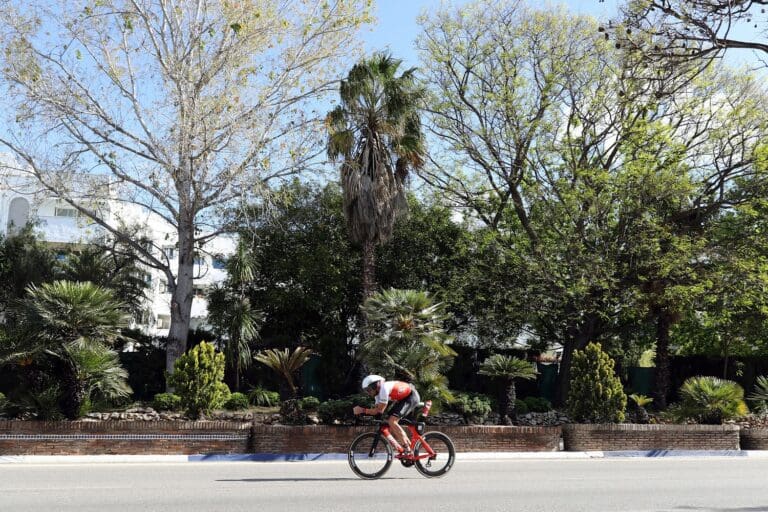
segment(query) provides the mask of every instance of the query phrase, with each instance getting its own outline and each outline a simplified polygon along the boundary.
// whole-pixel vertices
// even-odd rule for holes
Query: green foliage
[[[321,403],[319,399],[315,397],[311,396],[307,396],[300,399],[300,406],[302,410],[307,411],[317,411]]]
[[[541,413],[546,412],[552,410],[552,404],[546,398],[542,397],[538,397],[528,396],[523,401],[527,407],[528,411],[533,412]],[[520,413],[519,409],[517,412]]]
[[[111,291],[88,282],[55,281],[37,286],[30,285],[25,299],[19,303],[15,312],[15,324],[5,343],[0,348],[0,364],[33,365],[38,371],[51,373],[51,379],[36,379],[25,384],[21,377],[19,395],[38,396],[52,396],[50,380],[58,381],[61,411],[69,419],[77,418],[86,399],[101,400],[127,397],[131,391],[127,383],[127,372],[122,368],[117,353],[111,348],[122,339],[121,329],[126,321],[122,303],[115,300]],[[26,404],[36,404],[35,400],[27,400]]]
[[[631,394],[627,397],[638,407],[645,407],[653,402],[653,398],[651,398],[641,394]]]
[[[318,415],[323,424],[331,425],[336,423],[347,424],[354,422],[355,418],[352,411],[355,406],[359,406],[369,408],[373,405],[370,398],[360,394],[355,394],[339,400],[329,400],[321,403],[318,408]]]
[[[430,294],[422,291],[390,289],[375,294],[366,301],[363,308],[368,321],[369,332],[360,348],[360,356],[371,372],[413,382],[422,397],[445,402],[451,398],[445,373],[452,365],[456,354],[449,346],[452,340],[444,331],[443,324],[445,318],[444,303],[434,303]]]
[[[231,392],[223,381],[225,361],[224,355],[216,352],[213,345],[206,342],[202,342],[180,357],[174,365],[174,372],[168,378],[168,382],[182,399],[182,406],[189,416],[196,418],[213,410],[220,407],[228,398]]]
[[[249,408],[249,402],[248,398],[244,393],[235,392],[230,395],[228,399],[224,402],[223,407],[228,410],[243,410]]]
[[[529,412],[531,412],[526,401],[518,399],[516,399],[515,402],[515,413],[518,414],[526,414]]]
[[[270,368],[284,379],[290,390],[292,398],[297,395],[297,388],[294,378],[295,373],[307,362],[312,354],[311,350],[305,347],[298,347],[291,352],[288,348],[282,350],[276,349],[271,349],[259,352],[255,357],[255,359]]]
[[[637,366],[641,368],[650,368],[655,367],[655,351],[650,349],[642,352],[642,353],[638,361]]]
[[[278,392],[267,390],[257,386],[248,393],[248,400],[252,405],[266,407],[272,407],[278,405],[280,398]]]
[[[23,298],[29,285],[38,285],[52,280],[54,275],[55,255],[48,245],[37,238],[33,231],[33,226],[26,226],[17,234],[4,238],[0,235],[0,282],[4,283],[0,290],[0,311],[11,313],[10,309],[14,302]]]
[[[182,400],[179,395],[172,393],[157,393],[152,400],[152,408],[158,411],[176,411],[182,409]]]
[[[582,351],[574,351],[573,358],[570,392],[568,398],[568,408],[571,419],[578,422],[602,423],[607,422],[614,423],[624,421],[627,397],[623,390],[620,380],[614,373],[614,362],[602,349],[600,344],[591,343]]]
[[[517,413],[516,405],[518,401],[516,396],[515,379],[534,379],[536,375],[536,371],[531,363],[519,358],[507,356],[499,354],[494,354],[486,359],[480,366],[479,374],[502,380],[505,385],[499,400],[499,409],[500,421],[503,423],[510,423]]]
[[[752,410],[760,414],[768,414],[768,377],[762,375],[757,377],[753,391],[746,399],[752,404]]]
[[[684,382],[679,391],[681,401],[668,409],[667,416],[677,421],[693,420],[703,424],[721,424],[726,420],[740,417],[748,414],[748,409],[744,400],[744,389],[735,382],[708,376],[696,376],[688,379]]]
[[[492,410],[493,400],[486,395],[475,393],[454,392],[454,400],[448,404],[449,409],[463,416],[465,422],[469,424],[483,424]]]

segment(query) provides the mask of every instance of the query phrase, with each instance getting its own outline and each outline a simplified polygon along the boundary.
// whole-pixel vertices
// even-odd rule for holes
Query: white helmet
[[[370,387],[372,385],[380,381],[384,381],[385,380],[382,376],[376,375],[368,375],[363,379],[362,384],[362,389],[366,389]]]

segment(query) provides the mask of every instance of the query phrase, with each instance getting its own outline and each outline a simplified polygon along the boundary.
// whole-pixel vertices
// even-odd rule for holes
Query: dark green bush
[[[303,411],[310,412],[316,412],[320,405],[320,400],[317,398],[312,396],[308,396],[300,399],[300,406]]]
[[[181,409],[182,400],[178,395],[171,393],[159,393],[154,396],[151,407],[157,411],[176,411]]]
[[[278,392],[264,389],[260,387],[256,387],[249,392],[248,399],[252,405],[264,407],[272,407],[278,405],[280,401],[280,397]]]
[[[336,400],[329,400],[320,404],[318,408],[318,415],[321,421],[325,424],[333,424],[337,422],[342,424],[351,423],[355,420],[352,410],[354,406],[360,406],[369,408],[372,407],[372,402],[369,397],[358,394],[349,396],[344,399]]]
[[[527,403],[523,400],[517,399],[515,402],[515,411],[516,415],[528,414],[529,410]]]
[[[243,393],[235,392],[230,395],[228,399],[224,404],[224,408],[228,410],[243,410],[249,408],[249,401],[247,396]]]
[[[545,398],[541,397],[535,397],[531,396],[525,398],[524,401],[529,411],[539,413],[547,412],[552,410],[552,406],[550,402]]]
[[[449,409],[463,416],[466,423],[473,423],[482,424],[491,412],[493,407],[493,401],[489,396],[482,394],[476,393],[454,392],[454,401],[449,404]]]

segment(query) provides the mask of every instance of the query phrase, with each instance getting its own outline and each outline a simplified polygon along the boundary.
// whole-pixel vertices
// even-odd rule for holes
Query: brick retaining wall
[[[374,430],[371,426],[350,427],[336,426],[309,426],[301,427],[217,421],[207,422],[176,422],[170,421],[150,422],[136,421],[68,422],[0,421],[0,455],[78,455],[101,454],[201,454],[226,453],[345,453],[351,441],[360,433]],[[439,430],[451,437],[458,451],[557,451],[561,432],[560,427],[455,426],[426,429]]]
[[[169,421],[147,422],[119,421],[97,422],[68,422],[0,421],[0,455],[84,455],[107,454],[156,454],[247,453],[249,448],[251,423],[244,423],[219,421],[203,422],[179,422]]]
[[[558,451],[561,432],[560,427],[520,427],[498,426],[450,426],[432,427],[428,426],[426,430],[438,430],[450,436],[458,452],[497,451]],[[254,425],[252,450],[257,453],[345,453],[352,441],[359,433],[372,431],[374,427],[310,426],[302,427]]]
[[[742,428],[740,432],[741,449],[746,450],[768,450],[768,428]]]
[[[667,425],[613,424],[571,424],[563,426],[564,450],[569,451],[610,451],[633,450],[738,450],[740,446],[740,436],[739,427],[734,425]]]

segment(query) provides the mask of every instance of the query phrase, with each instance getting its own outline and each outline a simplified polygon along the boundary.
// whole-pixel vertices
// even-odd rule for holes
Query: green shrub
[[[247,396],[242,393],[236,392],[231,394],[224,404],[224,408],[228,410],[243,410],[249,408],[249,401]]]
[[[614,362],[609,355],[602,351],[600,344],[591,343],[582,351],[574,350],[571,372],[570,388],[567,403],[569,414],[572,420],[579,422],[602,423],[620,422],[624,420],[627,398],[620,381],[614,371]]]
[[[213,345],[206,342],[202,342],[183,355],[176,361],[173,374],[168,377],[170,385],[174,387],[177,393],[181,398],[183,408],[190,417],[196,418],[222,406],[230,395],[229,387],[223,382],[225,363],[225,358],[223,354],[215,352]]]
[[[352,410],[354,406],[360,406],[368,408],[372,408],[372,403],[369,397],[359,394],[349,396],[344,399],[326,401],[320,404],[318,408],[318,415],[321,421],[325,424],[334,424],[338,422],[344,424],[354,422],[354,416]]]
[[[684,382],[679,391],[681,402],[670,407],[667,412],[667,416],[677,421],[694,420],[703,424],[722,424],[723,421],[743,416],[749,412],[744,399],[744,392],[742,387],[735,382],[708,376],[696,376],[688,379]]]
[[[158,393],[153,398],[151,407],[157,411],[176,411],[181,409],[182,402],[181,397],[173,393]]]
[[[529,412],[529,408],[526,402],[522,400],[518,399],[515,402],[515,412],[517,415],[521,415],[526,414]]]
[[[312,396],[308,396],[300,399],[300,406],[303,411],[310,412],[316,412],[320,405],[320,400],[317,398]]]
[[[455,412],[463,416],[466,423],[473,423],[482,424],[491,412],[493,407],[493,400],[485,394],[473,393],[456,392],[454,401],[449,404],[449,408]]]
[[[279,392],[271,391],[260,387],[256,387],[249,392],[248,399],[252,405],[266,407],[273,407],[279,404],[280,400]]]
[[[768,414],[768,377],[764,376],[758,376],[756,380],[755,387],[747,399],[751,404],[751,409],[758,414]]]
[[[525,398],[524,401],[529,411],[539,413],[547,412],[552,410],[552,405],[546,398],[530,396]]]

